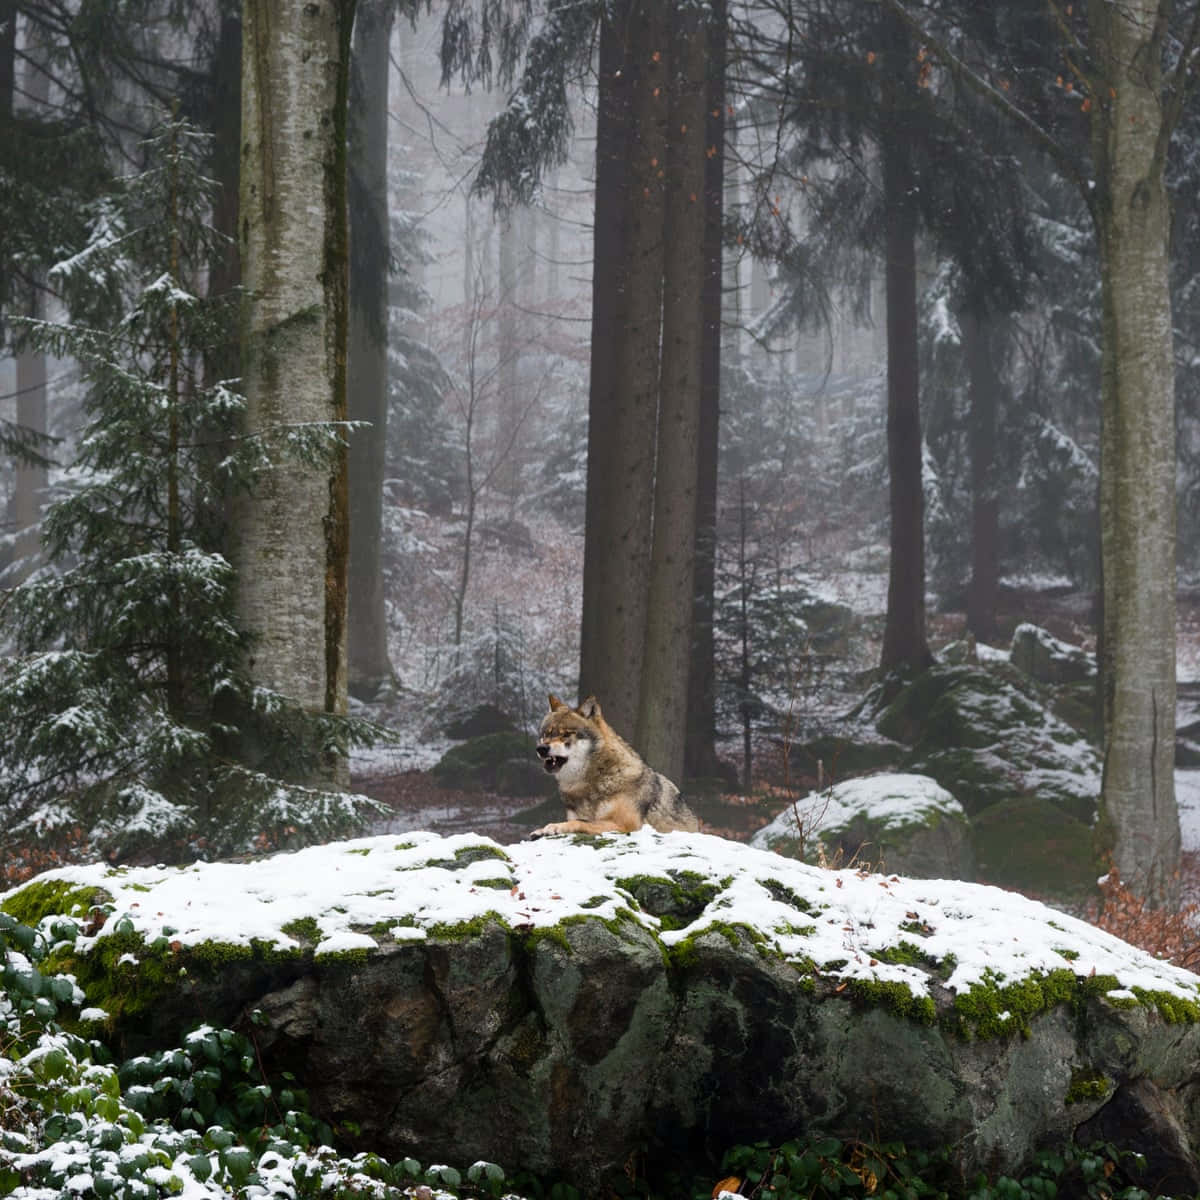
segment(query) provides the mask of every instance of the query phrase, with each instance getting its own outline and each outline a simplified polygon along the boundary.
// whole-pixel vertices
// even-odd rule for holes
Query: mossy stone
[[[980,877],[985,881],[1041,896],[1076,899],[1094,894],[1096,880],[1102,872],[1096,861],[1091,828],[1052,802],[1038,797],[1022,797],[1001,801],[976,815],[972,823]]]
[[[522,757],[505,760],[496,768],[495,790],[504,796],[534,797],[557,795],[557,786],[554,781],[529,754]]]
[[[23,924],[35,929],[43,918],[52,915],[86,916],[90,909],[112,899],[102,888],[75,885],[66,880],[44,879],[31,882],[15,891],[0,905],[0,909]]]
[[[1001,801],[1035,795],[1060,805],[1070,815],[1086,823],[1093,819],[1101,765],[1094,748],[1076,727],[1053,714],[1050,695],[1007,664],[990,667],[936,664],[904,685],[879,715],[878,731],[912,746],[902,765],[906,770],[927,774],[951,792],[971,817]]]
[[[491,733],[471,739],[449,749],[432,769],[433,776],[442,786],[466,790],[497,791],[498,774],[502,764],[517,758],[532,758],[534,751],[530,736],[517,731]]]
[[[864,738],[852,740],[835,734],[826,733],[791,746],[789,756],[792,768],[803,773],[819,774],[823,780],[836,781],[861,774],[894,770],[907,754],[906,746],[889,738]]]
[[[493,704],[486,703],[478,705],[456,717],[452,718],[445,728],[446,736],[453,739],[473,739],[495,733],[516,731],[516,724],[508,714]]]

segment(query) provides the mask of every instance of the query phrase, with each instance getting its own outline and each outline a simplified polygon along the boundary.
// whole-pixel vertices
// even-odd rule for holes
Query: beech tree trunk
[[[353,0],[243,0],[242,168],[240,190],[240,251],[246,295],[242,344],[247,433],[264,437],[273,464],[236,512],[237,613],[241,625],[254,637],[248,660],[253,680],[313,711],[345,712],[347,704],[346,647],[347,499],[345,452],[336,452],[326,465],[308,465],[287,452],[283,436],[291,425],[326,425],[346,418],[346,348],[348,321],[348,243],[346,221],[346,123]],[[345,779],[344,761],[329,763],[332,781]]]
[[[916,252],[917,219],[904,113],[912,90],[915,58],[908,33],[893,14],[885,13],[885,76],[884,119],[881,150],[884,203],[886,212],[885,267],[887,355],[887,429],[891,533],[888,597],[881,661],[884,672],[902,667],[922,669],[931,662],[925,631],[925,577],[923,524],[922,445],[919,399]]]
[[[1164,177],[1169,121],[1165,123],[1161,69],[1163,28],[1158,0],[1124,0],[1120,6],[1092,0],[1088,9],[1092,49],[1104,85],[1092,99],[1092,144],[1096,186],[1093,210],[1097,225],[1102,291],[1101,557],[1103,610],[1100,655],[1106,749],[1101,800],[1101,836],[1123,881],[1156,904],[1173,904],[1179,897],[1180,831],[1174,790],[1176,589],[1175,438],[1171,303],[1168,282],[1169,206]]]
[[[694,582],[704,311],[702,302],[708,263],[705,258],[706,32],[702,10],[689,3],[674,7],[669,100],[664,256],[663,320],[652,548],[637,737],[639,748],[649,764],[675,781],[683,779]]]
[[[353,59],[355,75],[350,107],[349,165],[354,203],[351,213],[352,250],[348,370],[348,408],[350,420],[366,422],[368,426],[349,434],[349,502],[350,506],[348,672],[348,688],[363,699],[371,699],[394,674],[387,646],[387,622],[382,561],[382,527],[388,406],[388,268],[390,247],[387,187],[389,47],[396,0],[359,0],[356,14]]]

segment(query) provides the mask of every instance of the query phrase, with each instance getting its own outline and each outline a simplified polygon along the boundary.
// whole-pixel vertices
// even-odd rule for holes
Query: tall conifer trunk
[[[637,721],[645,631],[657,414],[662,284],[663,189],[666,121],[665,20],[660,3],[632,0],[605,13],[601,33],[601,98],[597,136],[597,170],[587,502],[580,691],[599,695],[608,720],[620,733],[632,734]]]
[[[10,524],[17,536],[13,556],[21,562],[5,581],[11,586],[26,578],[36,562],[39,549],[38,529],[49,479],[47,467],[42,463],[17,462]],[[42,349],[27,345],[18,352],[16,366],[16,422],[22,429],[45,435],[49,430],[46,355]],[[48,104],[50,95],[50,76],[37,65],[48,53],[43,31],[27,18],[23,89],[26,103],[42,108]],[[13,79],[6,85],[2,79],[11,72],[16,17],[15,8],[8,20],[12,27],[3,37],[0,55],[11,58],[8,67],[0,71],[0,89],[8,88],[8,105],[11,110]],[[40,276],[28,290],[27,316],[37,319],[45,316],[42,289],[44,281]]]
[[[699,446],[694,594],[684,777],[716,777],[721,769],[716,754],[714,612],[723,278],[722,232],[725,178],[725,71],[727,16],[725,0],[714,0],[708,27],[704,253],[705,269],[702,292],[703,326],[701,357]]]
[[[353,55],[355,77],[350,114],[350,167],[356,208],[351,214],[352,253],[348,374],[348,412],[351,420],[365,422],[367,427],[352,432],[349,439],[349,495],[350,513],[348,670],[350,691],[369,699],[394,675],[387,646],[387,623],[382,560],[383,493],[388,413],[388,268],[390,249],[387,184],[389,51],[395,0],[358,0]]]
[[[887,430],[891,527],[888,599],[881,662],[884,672],[899,667],[924,668],[931,660],[925,633],[925,584],[922,469],[922,442],[919,401],[916,250],[917,219],[906,114],[915,85],[915,59],[907,30],[893,14],[884,14],[882,177],[886,215],[885,264],[887,355]]]
[[[967,625],[973,635],[986,642],[995,638],[999,579],[998,551],[999,533],[999,501],[994,468],[997,422],[999,381],[991,351],[987,323],[973,312],[965,312],[960,319],[963,335],[970,401],[969,444],[972,513],[971,520],[971,575],[967,596]]]
[[[677,781],[683,778],[689,668],[691,649],[704,322],[703,296],[708,264],[705,259],[706,31],[702,10],[687,2],[674,5],[672,17],[663,267],[663,319],[652,548],[637,736],[641,752],[651,765]]]

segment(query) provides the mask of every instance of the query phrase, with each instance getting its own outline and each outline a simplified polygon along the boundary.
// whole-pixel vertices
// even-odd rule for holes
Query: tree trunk
[[[738,554],[740,659],[739,682],[740,696],[739,707],[742,723],[742,784],[745,794],[749,795],[753,786],[752,732],[753,728],[753,707],[751,691],[754,682],[750,639],[749,596],[753,583],[747,549],[748,519],[745,492],[745,478],[739,478],[739,528]]]
[[[387,646],[387,623],[382,558],[382,519],[388,404],[388,268],[390,249],[387,183],[388,125],[388,77],[390,36],[395,7],[394,0],[359,0],[356,19],[353,58],[355,73],[350,112],[349,165],[353,186],[350,310],[348,407],[350,419],[369,423],[349,436],[349,503],[350,509],[348,669],[350,690],[366,700],[394,675]]]
[[[345,453],[336,452],[327,466],[308,465],[287,453],[281,432],[296,423],[321,424],[345,419],[348,304],[346,202],[346,121],[353,0],[245,0],[243,11],[242,165],[240,199],[241,257],[246,294],[242,345],[247,432],[265,437],[273,461],[249,498],[238,504],[235,560],[238,623],[254,637],[248,661],[253,681],[313,711],[346,711],[346,618],[347,510]],[[343,760],[329,763],[332,780],[345,779]]]
[[[704,201],[705,205],[703,311],[694,596],[684,771],[687,778],[715,778],[721,770],[716,751],[714,612],[715,608],[715,565],[722,324],[723,255],[722,231],[725,177],[725,114],[726,0],[715,0],[708,24],[708,57]]]
[[[635,1],[629,6],[619,5],[602,19],[597,139],[592,340],[580,692],[599,696],[609,722],[620,732],[631,734],[636,725],[645,629],[657,410],[662,264],[662,178],[665,137],[665,70],[660,47],[666,48],[662,21]]]
[[[903,667],[923,669],[931,660],[925,633],[925,577],[923,523],[922,444],[919,403],[916,252],[916,208],[913,193],[914,184],[907,148],[910,142],[903,117],[915,60],[907,32],[894,16],[886,13],[884,123],[881,149],[884,205],[886,211],[885,248],[886,327],[887,339],[887,430],[891,529],[888,601],[881,659],[882,671]]]
[[[11,526],[17,538],[14,547],[15,570],[8,574],[6,583],[11,586],[22,582],[32,570],[40,547],[39,525],[48,481],[48,471],[45,465],[17,461],[15,471]],[[39,435],[48,432],[48,414],[46,354],[43,350],[27,346],[18,353],[16,364],[16,424]],[[27,19],[23,89],[27,103],[44,110],[50,99],[50,76],[36,64],[44,62],[48,52],[44,31],[35,23]],[[0,56],[9,58],[9,66],[0,72],[0,89],[7,88],[8,106],[10,111],[14,82],[11,77],[16,15],[15,8],[7,20],[11,27],[5,35]],[[27,315],[35,319],[45,316],[41,290],[44,280],[40,273],[28,291]]]
[[[520,231],[525,224],[516,211],[508,211],[499,219],[499,287],[498,306],[499,363],[498,382],[499,386],[498,423],[495,440],[498,446],[504,441],[505,433],[521,421],[525,401],[520,390],[520,360],[518,335],[519,263],[523,249]],[[499,465],[494,476],[495,487],[502,497],[509,518],[513,518],[519,497],[521,473],[520,446],[515,444]]]
[[[18,461],[15,466],[14,487],[10,517],[12,530],[16,537],[13,549],[14,567],[6,576],[6,586],[14,586],[25,579],[33,568],[40,544],[39,525],[48,478],[47,468],[43,465]],[[43,351],[26,347],[16,357],[16,423],[24,429],[43,434],[48,430],[46,357]],[[42,316],[40,293],[35,289],[29,290],[28,316],[35,318]]]
[[[232,241],[223,254],[215,258],[210,268],[208,290],[210,296],[230,295],[240,282],[240,265],[237,249],[238,227],[239,154],[241,119],[241,75],[238,67],[242,52],[242,31],[240,15],[223,13],[218,40],[212,63],[213,109],[205,115],[213,134],[212,151],[212,171],[217,184],[212,224]],[[206,376],[210,381],[235,377],[238,372],[238,350],[224,347],[208,353]]]
[[[688,685],[694,593],[694,557],[696,537],[704,289],[708,265],[705,257],[706,33],[702,11],[684,1],[673,12],[664,250],[663,319],[652,548],[637,735],[640,750],[651,765],[676,781],[683,778]]]
[[[990,348],[988,327],[977,315],[968,311],[960,315],[970,399],[968,437],[970,461],[972,507],[971,526],[971,576],[967,593],[967,627],[975,637],[985,642],[993,641],[997,633],[999,506],[994,469],[999,391],[1000,383]]]
[[[1103,86],[1092,99],[1092,145],[1097,187],[1094,203],[1101,267],[1102,307],[1101,543],[1103,590],[1101,669],[1106,748],[1101,801],[1101,830],[1123,882],[1156,904],[1173,904],[1179,898],[1180,832],[1174,791],[1176,587],[1175,562],[1175,442],[1171,304],[1168,283],[1169,208],[1163,171],[1169,130],[1163,128],[1161,63],[1162,37],[1157,0],[1129,0],[1116,9],[1104,0],[1092,0],[1088,11],[1093,53],[1100,66]]]

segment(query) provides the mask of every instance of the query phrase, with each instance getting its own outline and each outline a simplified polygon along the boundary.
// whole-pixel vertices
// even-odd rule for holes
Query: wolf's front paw
[[[550,823],[530,833],[531,840],[558,834],[564,834],[570,832],[569,826],[564,823]]]

